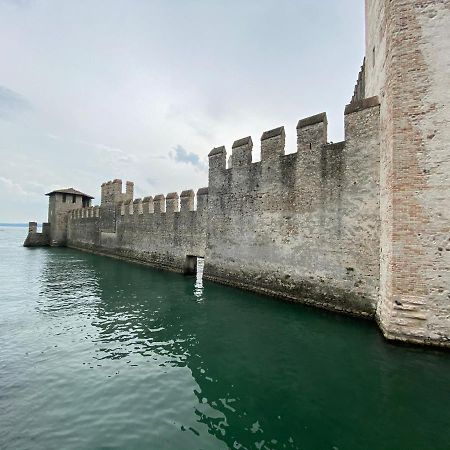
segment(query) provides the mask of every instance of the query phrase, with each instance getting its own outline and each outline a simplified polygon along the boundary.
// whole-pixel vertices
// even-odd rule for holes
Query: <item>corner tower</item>
[[[67,227],[68,213],[75,209],[80,209],[84,207],[91,206],[91,200],[95,197],[93,197],[71,188],[52,191],[46,194],[49,198],[48,221],[50,225],[50,245],[55,246],[62,246],[66,244],[67,234]]]
[[[380,116],[381,142],[380,187],[381,240],[380,245],[380,299],[377,312],[377,318],[386,338],[442,345],[450,345],[450,77],[450,0],[366,0],[366,55],[364,71],[364,97],[378,96],[381,104]]]

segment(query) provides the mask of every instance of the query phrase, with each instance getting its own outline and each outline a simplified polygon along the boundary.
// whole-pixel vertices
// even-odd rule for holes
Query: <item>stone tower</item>
[[[53,246],[62,246],[66,244],[67,234],[67,227],[68,213],[75,209],[80,209],[91,205],[92,196],[83,193],[72,188],[57,190],[47,193],[49,200],[48,219],[50,231],[49,244]]]
[[[384,333],[388,338],[438,344],[447,340],[450,323],[450,248],[449,235],[450,213],[450,187],[448,180],[450,169],[450,77],[450,0],[366,0],[366,25],[365,98],[378,95],[381,105],[381,124],[380,209],[381,218],[380,295],[377,318]]]
[[[101,207],[102,211],[101,218],[101,227],[103,232],[115,232],[116,226],[116,211],[118,203],[133,202],[134,190],[134,183],[130,181],[126,181],[125,188],[125,192],[122,192],[123,184],[122,179],[114,179],[116,180],[106,182],[101,185]]]

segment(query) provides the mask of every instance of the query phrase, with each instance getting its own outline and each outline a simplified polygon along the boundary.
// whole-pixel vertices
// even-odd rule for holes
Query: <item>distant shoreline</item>
[[[26,223],[0,223],[0,227],[28,227],[28,224]]]

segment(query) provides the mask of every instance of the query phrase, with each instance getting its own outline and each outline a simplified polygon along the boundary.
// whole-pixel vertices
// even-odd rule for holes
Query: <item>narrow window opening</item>
[[[373,59],[373,66],[375,66],[375,53],[376,55],[375,47],[373,47],[372,57]]]
[[[312,149],[312,143],[309,143],[309,149]]]
[[[65,203],[66,203],[66,196],[67,198],[66,194],[63,194],[62,197],[62,202]]]
[[[74,194],[72,197],[72,203],[76,203],[76,197]]]

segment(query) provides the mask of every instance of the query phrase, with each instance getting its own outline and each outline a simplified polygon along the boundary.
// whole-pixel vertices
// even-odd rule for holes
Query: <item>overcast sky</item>
[[[134,181],[136,197],[207,186],[207,155],[213,147],[225,145],[230,152],[233,140],[251,135],[254,143],[254,160],[259,159],[260,137],[263,131],[285,125],[287,137],[287,154],[295,151],[295,126],[300,118],[326,111],[329,119],[329,141],[343,140],[343,108],[350,100],[364,52],[364,2],[359,0],[79,0],[0,0],[0,222],[46,221],[47,199],[43,194],[55,188],[73,187],[95,196],[95,205],[99,200],[101,182],[116,178]]]

